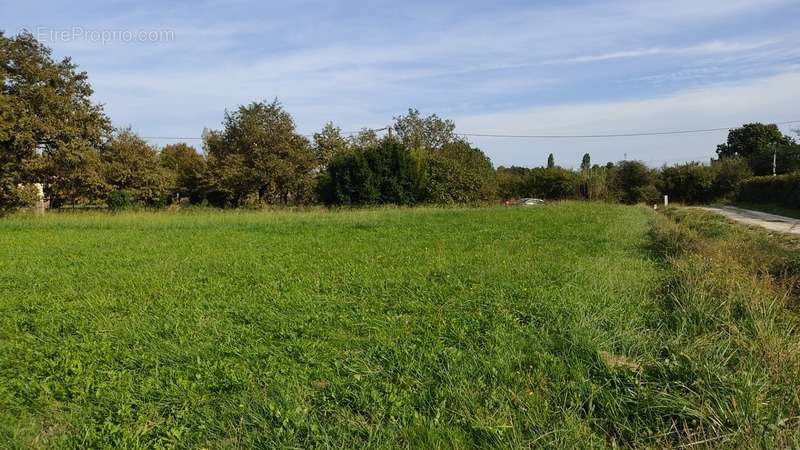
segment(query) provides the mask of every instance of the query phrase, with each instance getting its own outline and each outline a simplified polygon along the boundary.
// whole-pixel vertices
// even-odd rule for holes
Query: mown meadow
[[[687,226],[685,217],[662,216],[642,207],[572,202],[529,208],[395,208],[331,211],[210,211],[20,214],[0,220],[0,440],[12,448],[124,447],[129,448],[371,447],[654,447],[686,445],[764,447],[798,444],[795,322],[788,281],[797,259],[789,246],[771,259],[775,272],[757,273],[742,262],[741,273],[751,290],[736,297],[740,304],[721,316],[714,302],[736,286],[701,284],[732,275],[709,270],[709,278],[689,278],[688,257],[711,264],[715,255],[697,256],[723,241],[741,243],[749,231],[707,218],[715,234],[704,234]],[[683,301],[693,295],[706,301],[690,311]],[[759,298],[758,308],[748,309],[753,295]]]

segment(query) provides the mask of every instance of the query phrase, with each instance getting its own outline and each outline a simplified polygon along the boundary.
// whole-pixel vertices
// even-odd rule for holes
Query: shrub
[[[373,180],[373,176],[368,163],[362,151],[357,150],[337,154],[328,164],[326,172],[320,176],[318,187],[320,197],[325,204],[332,205],[349,205],[378,203],[379,193]]]
[[[706,203],[721,199],[729,199],[734,198],[742,182],[753,175],[746,160],[739,157],[726,157],[718,160],[714,160],[709,166],[695,162],[666,167],[661,170],[658,183],[661,191],[673,200],[691,204]]]
[[[107,201],[108,208],[112,210],[117,211],[127,209],[133,206],[134,202],[133,196],[129,191],[125,190],[114,190],[108,194]]]
[[[752,176],[752,172],[747,162],[744,158],[736,157],[728,157],[712,161],[711,165],[714,175],[714,179],[712,187],[712,192],[715,199],[730,199],[735,197],[739,189],[742,182]]]
[[[634,189],[633,196],[638,199],[636,203],[643,202],[647,204],[658,203],[661,199],[661,193],[657,187],[653,184],[649,184]]]
[[[498,190],[498,194],[501,198],[506,199],[516,198],[525,196],[525,182],[530,173],[531,169],[523,167],[511,166],[513,167],[505,167],[501,166],[496,170],[496,175]]]
[[[526,184],[526,196],[539,197],[550,200],[556,200],[574,198],[577,196],[579,190],[578,186],[579,182],[578,175],[573,171],[558,167],[542,168],[533,169],[530,174]]]
[[[495,172],[490,160],[480,149],[475,148],[464,142],[455,142],[446,144],[439,150],[421,150],[414,153],[420,168],[419,181],[419,194],[420,200],[433,203],[451,204],[456,203],[474,203],[494,199],[497,193],[497,180]]]
[[[320,178],[318,186],[320,196],[326,204],[353,205],[376,204],[412,204],[416,201],[415,190],[416,181],[414,161],[408,149],[400,142],[385,138],[377,144],[363,149],[357,149],[337,155],[329,164],[325,173]]]
[[[416,178],[414,161],[408,148],[399,141],[392,139],[384,139],[377,145],[367,148],[364,154],[379,193],[378,202],[382,204],[412,204],[416,202],[415,192]]]
[[[661,172],[660,177],[660,183],[661,191],[672,199],[686,203],[705,203],[711,201],[713,197],[714,175],[712,167],[695,162],[692,162],[664,168]]]
[[[633,204],[644,202],[649,202],[658,198],[658,191],[655,186],[655,177],[653,171],[647,167],[644,163],[637,161],[623,161],[614,167],[613,176],[611,182],[614,190],[622,203]]]
[[[790,208],[800,208],[800,171],[795,173],[776,176],[763,176],[750,178],[742,183],[740,189],[737,200],[746,202],[774,204]]]

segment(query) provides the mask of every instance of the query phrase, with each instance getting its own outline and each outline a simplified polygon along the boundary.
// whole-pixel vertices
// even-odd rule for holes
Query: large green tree
[[[349,147],[361,148],[363,149],[372,146],[380,144],[380,139],[376,130],[369,128],[363,128],[357,133],[349,139]]]
[[[247,202],[278,204],[303,203],[310,200],[313,189],[312,171],[318,164],[308,140],[296,132],[294,120],[276,99],[272,103],[256,102],[240,107],[235,112],[226,112],[222,130],[206,134],[205,147],[208,158],[209,179],[225,203],[237,205]]]
[[[157,205],[165,201],[169,191],[169,174],[159,161],[159,155],[155,148],[142,139],[129,129],[122,129],[115,133],[110,142],[101,149],[101,157],[104,163],[104,169],[107,183],[115,190],[128,192],[136,202],[147,205]]]
[[[102,146],[111,128],[101,106],[91,102],[92,89],[85,72],[78,72],[76,66],[68,57],[56,62],[52,59],[50,50],[39,42],[30,33],[24,32],[9,38],[0,31],[0,210],[7,210],[24,205],[25,201],[18,186],[24,183],[41,182],[46,184],[46,192],[57,202],[66,199],[88,199],[103,195],[105,188],[99,175],[97,148]]]
[[[401,143],[410,151],[415,160],[417,191],[417,200],[435,203],[470,203],[487,200],[495,197],[497,193],[497,181],[491,161],[481,150],[473,147],[464,139],[455,133],[455,123],[451,120],[441,118],[435,114],[424,116],[416,109],[409,109],[406,115],[396,116],[392,128]]]
[[[782,146],[791,144],[792,140],[787,136],[785,136],[775,124],[750,123],[729,131],[726,143],[717,146],[717,154],[721,157],[732,157],[736,156],[747,158],[764,148],[775,146]]]
[[[773,168],[773,162],[776,162],[776,172],[779,174],[791,172],[800,169],[800,149],[791,137],[784,135],[776,124],[750,123],[729,131],[726,143],[717,146],[717,153],[720,158],[742,157],[747,161],[755,175],[763,175],[772,174]]]
[[[50,207],[59,207],[65,204],[85,204],[94,203],[104,200],[112,187],[107,183],[104,162],[98,149],[90,146],[84,140],[76,140],[60,145],[57,150],[46,152],[39,162],[38,178],[45,183],[45,195],[50,199]]]

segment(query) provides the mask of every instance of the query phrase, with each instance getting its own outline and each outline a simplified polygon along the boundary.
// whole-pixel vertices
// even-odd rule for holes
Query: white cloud
[[[89,74],[101,102],[118,125],[133,124],[137,130],[150,135],[198,135],[204,126],[218,127],[224,109],[255,100],[279,97],[296,119],[301,131],[310,132],[331,119],[347,129],[382,125],[409,106],[449,116],[476,112],[458,123],[463,130],[520,133],[539,123],[547,133],[592,128],[601,131],[674,128],[687,116],[686,126],[732,124],[744,121],[748,114],[720,116],[731,105],[718,99],[721,109],[711,108],[704,114],[667,109],[671,99],[702,109],[697,92],[707,98],[725,86],[645,100],[522,109],[539,101],[561,102],[576,98],[630,96],[732,79],[767,76],[796,69],[798,60],[793,44],[799,35],[785,27],[772,30],[759,26],[732,30],[729,25],[736,19],[778,10],[789,0],[682,0],[614,1],[469,9],[451,3],[369,4],[346,8],[333,2],[261,6],[210,0],[193,5],[191,11],[175,6],[117,8],[98,2],[96,14],[76,16],[64,5],[51,16],[55,26],[81,25],[90,28],[174,29],[175,42],[130,45],[115,43],[103,46],[80,41],[55,44],[56,54],[70,54]],[[662,146],[651,139],[601,142],[480,141],[498,163],[539,164],[549,150],[557,149],[566,164],[588,149],[598,158],[619,159],[624,153],[644,159],[656,159],[655,153],[680,149],[680,156],[713,152],[712,136],[687,137]],[[7,14],[18,19],[44,20],[41,6],[30,6],[28,14]],[[775,96],[747,91],[754,99],[751,105],[767,105]],[[763,111],[757,119],[781,118],[781,110]],[[783,106],[790,94],[776,100]],[[481,112],[507,109],[506,113]]]
[[[755,121],[769,122],[800,119],[797,105],[800,98],[800,71],[740,83],[710,86],[662,97],[624,101],[551,106],[457,117],[458,132],[471,133],[524,134],[597,134],[713,128],[737,125]],[[627,154],[627,158],[644,160],[656,165],[668,162],[695,160],[704,161],[713,156],[717,144],[725,141],[726,132],[665,136],[592,139],[505,139],[473,138],[474,142],[486,150],[496,165],[542,165],[548,153],[553,152],[561,164],[568,166],[577,165],[583,153],[590,152],[595,162],[618,161]]]
[[[770,40],[758,42],[735,42],[713,41],[691,46],[677,47],[658,47],[652,48],[621,51],[551,60],[543,62],[546,64],[581,63],[595,62],[627,58],[634,58],[647,56],[664,55],[683,55],[714,54],[738,52],[753,50],[771,45],[777,42],[776,40]]]

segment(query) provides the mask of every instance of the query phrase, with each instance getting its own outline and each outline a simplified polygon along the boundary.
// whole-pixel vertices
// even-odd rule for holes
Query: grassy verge
[[[672,209],[657,220],[652,232],[654,250],[668,263],[669,273],[662,295],[663,300],[664,362],[650,369],[653,382],[660,386],[659,402],[663,402],[675,423],[674,433],[680,436],[679,442],[698,442],[709,446],[750,448],[755,447],[778,448],[797,447],[800,442],[800,383],[800,340],[798,336],[797,293],[800,258],[798,241],[779,235],[774,235],[736,225],[719,216],[696,210]]]

